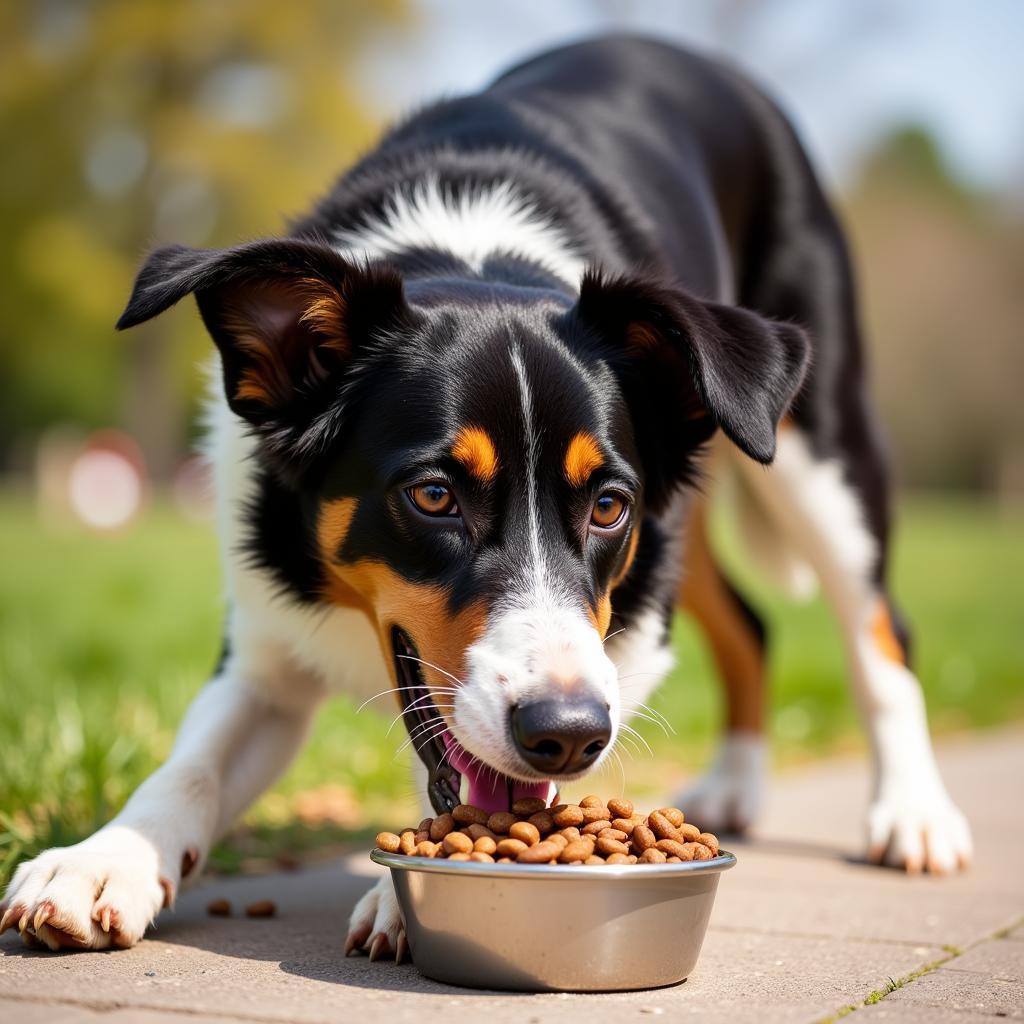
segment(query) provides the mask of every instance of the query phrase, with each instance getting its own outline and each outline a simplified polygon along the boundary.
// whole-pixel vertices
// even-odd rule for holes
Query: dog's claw
[[[18,922],[18,930],[20,934],[24,935],[29,922],[30,912],[27,908],[22,914]]]
[[[387,937],[384,933],[378,933],[373,939],[369,952],[369,958],[370,962],[376,961],[387,949],[389,944]]]
[[[10,928],[14,926],[16,920],[21,912],[21,908],[16,906],[11,906],[6,908],[0,921],[0,935]]]
[[[404,931],[400,931],[397,938],[396,944],[395,963],[400,965],[405,957],[408,947],[406,936]]]
[[[110,929],[112,912],[110,906],[104,906],[101,912],[99,924],[105,933],[109,933]]]
[[[36,913],[33,922],[33,930],[38,932],[43,925],[50,919],[54,912],[53,904],[45,901],[39,908]]]

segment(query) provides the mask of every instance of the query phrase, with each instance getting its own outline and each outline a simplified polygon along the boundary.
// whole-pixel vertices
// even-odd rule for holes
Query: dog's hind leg
[[[161,907],[172,903],[183,878],[197,875],[212,843],[242,809],[280,773],[301,744],[320,694],[316,686],[282,658],[273,659],[263,643],[259,655],[248,662],[277,677],[265,680],[230,656],[220,674],[200,692],[186,714],[169,759],[138,788],[115,819],[89,838],[71,847],[51,849],[18,867],[5,896],[0,931],[16,925],[27,942],[53,949],[96,949],[131,946],[138,941]]]
[[[679,605],[694,617],[706,639],[724,689],[726,730],[709,772],[694,785],[677,796],[678,805],[705,828],[721,831],[741,831],[751,824],[759,808],[762,793],[765,753],[764,727],[766,630],[763,622],[731,584],[716,561],[708,538],[707,498],[695,498],[687,523],[683,579],[679,592]]]

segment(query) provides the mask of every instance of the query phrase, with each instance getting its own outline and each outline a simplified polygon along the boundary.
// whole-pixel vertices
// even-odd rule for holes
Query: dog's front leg
[[[279,774],[302,742],[319,695],[314,687],[290,686],[287,703],[278,696],[283,688],[258,687],[229,668],[198,695],[187,713],[168,761],[143,783],[112,822],[87,839],[71,847],[50,849],[17,869],[4,900],[0,931],[17,926],[28,944],[43,944],[51,949],[127,947],[138,941],[161,907],[172,903],[183,877],[197,873],[214,839],[254,797]]]

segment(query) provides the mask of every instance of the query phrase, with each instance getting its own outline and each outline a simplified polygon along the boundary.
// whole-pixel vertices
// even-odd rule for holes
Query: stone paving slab
[[[687,983],[658,991],[584,996],[497,994],[454,988],[422,979],[412,967],[340,957],[347,913],[378,870],[361,853],[324,866],[282,875],[208,880],[162,916],[149,938],[128,952],[51,955],[24,950],[9,934],[0,939],[0,1018],[44,1014],[48,1022],[137,1021],[147,1024],[237,1020],[314,1022],[340,1020],[420,1021],[431,1015],[537,1024],[583,1013],[596,1024],[704,1015],[732,1021],[812,1021],[826,1018],[940,959],[947,962],[861,1011],[868,1017],[957,1020],[960,1024],[1001,1013],[1017,1015],[1024,1004],[1023,953],[1024,872],[1019,871],[1024,835],[1019,781],[1024,773],[1024,732],[1018,729],[976,736],[944,747],[939,754],[949,785],[973,822],[980,855],[974,871],[952,879],[909,878],[858,863],[860,825],[867,794],[866,772],[860,760],[826,763],[776,780],[765,823],[753,839],[734,845],[740,864],[723,878],[701,960]],[[248,901],[271,897],[281,910],[274,920],[236,916]],[[233,918],[209,918],[204,905],[213,896],[227,896],[237,909]]]

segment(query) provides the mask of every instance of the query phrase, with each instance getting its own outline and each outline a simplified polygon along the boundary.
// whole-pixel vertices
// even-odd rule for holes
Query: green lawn
[[[217,560],[211,527],[184,522],[159,502],[131,532],[107,537],[42,524],[28,499],[0,493],[0,882],[19,857],[50,844],[74,841],[107,819],[170,748],[177,720],[217,659],[221,624]],[[916,657],[937,731],[983,727],[1024,715],[1024,522],[977,501],[922,499],[905,501],[895,560],[895,594],[916,629]],[[392,756],[405,735],[386,735],[388,707],[357,713],[352,703],[339,698],[322,713],[309,746],[279,785],[251,810],[245,825],[214,858],[221,867],[351,834],[357,813],[366,825],[395,821],[415,806],[404,759]],[[748,580],[748,588],[771,622],[774,699],[773,735],[777,757],[785,760],[859,744],[855,714],[846,688],[838,639],[827,613],[818,603],[795,607]],[[713,736],[718,698],[700,642],[688,623],[680,622],[676,634],[680,667],[653,700],[677,731],[672,738],[639,723],[655,754],[626,761],[631,791],[664,788],[666,778],[699,769]]]

